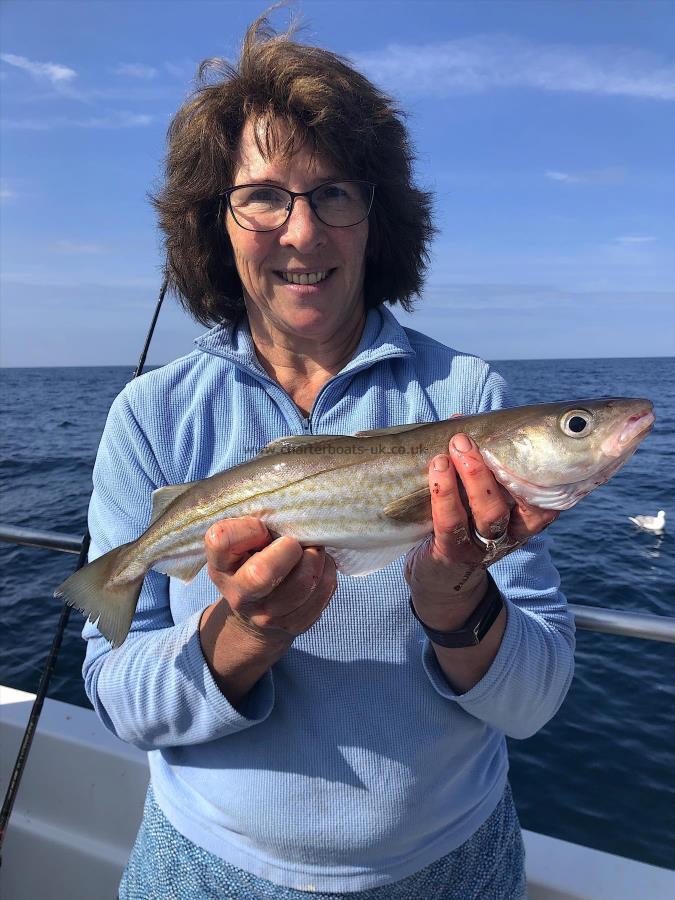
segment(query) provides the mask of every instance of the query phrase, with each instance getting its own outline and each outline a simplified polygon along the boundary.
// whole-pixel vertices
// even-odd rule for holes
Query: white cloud
[[[23,286],[40,287],[48,287],[66,291],[73,291],[81,289],[85,292],[90,289],[103,290],[139,289],[158,292],[161,283],[158,279],[144,278],[132,278],[106,277],[106,273],[100,280],[80,276],[79,271],[71,276],[66,275],[60,276],[51,271],[42,272],[35,269],[25,270],[4,271],[0,272],[0,287],[6,290],[13,287],[19,289]],[[104,252],[110,252],[107,247]]]
[[[110,129],[121,129],[137,127],[145,127],[155,122],[156,116],[145,114],[140,114],[123,111],[117,111],[85,118],[59,117],[46,117],[42,119],[4,119],[0,121],[0,127],[9,130],[23,130],[44,131],[59,128]]]
[[[182,79],[189,79],[194,76],[199,65],[197,61],[187,59],[182,61],[168,61],[164,63],[164,67],[167,73],[174,77]]]
[[[649,243],[656,241],[656,237],[652,236],[620,236],[615,239],[615,243],[622,245],[637,245]]]
[[[606,46],[580,47],[568,45],[539,45],[507,35],[483,35],[424,45],[393,44],[384,49],[354,56],[355,63],[386,89],[418,96],[442,97],[454,94],[476,93],[499,88],[533,89],[554,92],[574,92],[608,96],[612,95],[675,101],[675,66],[654,54],[630,48]]]
[[[147,114],[139,114],[127,112],[113,112],[113,113],[92,117],[87,119],[73,120],[71,124],[77,127],[86,128],[114,129],[119,128],[142,127],[148,126],[154,121],[155,117]]]
[[[0,57],[4,62],[27,72],[36,79],[46,79],[54,85],[60,85],[68,83],[77,77],[77,73],[72,69],[60,64],[36,62],[22,56],[3,53]]]
[[[545,173],[547,178],[558,181],[568,183],[578,183],[581,179],[577,176],[571,173],[567,173],[558,171],[548,171]]]
[[[16,197],[16,192],[11,188],[6,180],[2,179],[0,182],[0,202],[4,202],[3,203]]]
[[[518,311],[525,313],[534,310],[548,311],[554,309],[582,310],[590,304],[607,308],[618,307],[630,307],[639,302],[672,310],[673,292],[665,290],[643,290],[639,291],[623,290],[596,290],[568,289],[550,284],[465,282],[467,283],[431,283],[425,288],[423,298],[417,305],[415,315],[426,314],[437,317],[441,314],[451,314],[460,310]]]
[[[71,255],[96,255],[108,252],[108,248],[101,244],[89,243],[64,239],[55,242],[52,248],[59,253]]]
[[[138,63],[125,63],[118,66],[114,70],[114,74],[121,76],[141,79],[146,80],[150,80],[156,78],[158,71],[156,68]]]
[[[563,183],[572,184],[615,184],[622,183],[625,179],[626,174],[624,169],[617,167],[611,167],[603,169],[585,171],[579,172],[567,172],[555,170],[546,171],[545,176],[549,179]]]

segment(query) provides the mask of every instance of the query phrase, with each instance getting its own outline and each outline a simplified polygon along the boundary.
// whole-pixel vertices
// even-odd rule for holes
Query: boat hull
[[[9,900],[33,900],[37,897],[48,897],[52,900],[89,900],[93,897],[114,897],[139,824],[149,777],[146,754],[122,742],[105,730],[93,711],[48,699],[44,706],[5,839],[0,877],[0,896]],[[657,900],[675,897],[675,872],[524,830],[529,900],[633,900],[639,896]],[[3,798],[35,695],[0,685],[0,794]]]

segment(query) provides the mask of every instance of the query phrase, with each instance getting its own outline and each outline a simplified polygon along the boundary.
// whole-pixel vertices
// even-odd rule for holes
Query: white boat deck
[[[105,730],[92,711],[46,699],[7,833],[0,872],[0,896],[5,900],[100,900],[115,897],[119,879],[139,825],[148,778],[146,755],[116,739]],[[530,900],[672,900],[675,896],[675,872],[655,867],[531,832],[524,831]],[[0,686],[0,797],[4,794],[34,698],[31,694]]]

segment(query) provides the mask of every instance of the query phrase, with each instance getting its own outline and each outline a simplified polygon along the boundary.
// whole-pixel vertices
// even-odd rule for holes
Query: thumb
[[[270,542],[271,536],[265,525],[258,519],[251,516],[222,520],[210,527],[205,536],[205,545],[208,563],[213,569],[228,574],[233,574],[248,557],[254,552],[261,549]]]

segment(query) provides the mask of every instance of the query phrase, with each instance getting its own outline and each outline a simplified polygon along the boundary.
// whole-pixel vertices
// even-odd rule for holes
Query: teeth
[[[304,273],[297,274],[289,272],[280,272],[281,277],[289,283],[305,285],[310,284],[315,284],[325,279],[328,275],[328,271],[318,271],[320,272]]]

